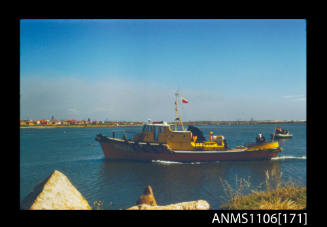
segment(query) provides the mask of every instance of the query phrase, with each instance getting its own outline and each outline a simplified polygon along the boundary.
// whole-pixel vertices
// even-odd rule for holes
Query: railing
[[[115,130],[113,131],[112,132],[112,136],[113,138],[117,138],[127,140],[132,140],[133,138],[133,134],[134,136],[135,132],[131,132],[124,130]]]

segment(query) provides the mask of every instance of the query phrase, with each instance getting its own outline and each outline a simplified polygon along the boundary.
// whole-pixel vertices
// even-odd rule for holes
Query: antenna
[[[175,105],[176,118],[175,119],[175,131],[177,131],[177,127],[178,121],[182,127],[183,131],[185,131],[180,115],[178,111],[178,99],[179,95],[178,91],[176,91],[175,96],[176,96]]]

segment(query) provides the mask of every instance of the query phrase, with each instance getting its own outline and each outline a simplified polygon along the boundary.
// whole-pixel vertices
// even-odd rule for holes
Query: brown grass
[[[281,182],[282,173],[270,172],[266,171],[265,173],[266,177],[264,182],[255,190],[250,189],[250,184],[249,180],[242,179],[237,182],[237,189],[233,189],[227,182],[220,179],[224,188],[226,199],[227,197],[228,202],[222,205],[220,209],[233,210],[258,210],[262,209],[267,210],[298,210],[306,208],[306,187],[302,187],[296,186],[290,182],[283,185]]]

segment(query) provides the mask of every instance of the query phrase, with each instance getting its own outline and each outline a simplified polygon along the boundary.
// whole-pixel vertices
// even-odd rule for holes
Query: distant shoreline
[[[306,123],[306,121],[191,121],[189,122],[184,122],[182,123],[186,126],[191,125],[247,125],[266,124],[274,124],[295,123]],[[131,127],[142,126],[145,124],[143,123],[131,124],[125,123],[127,124],[115,125],[98,124],[96,125],[42,125],[24,126],[20,126],[20,129],[31,129],[31,128],[35,129],[56,128],[87,128],[108,127]],[[168,123],[173,125],[173,122]]]
[[[88,126],[82,125],[48,125],[44,125],[36,126],[38,125],[30,126],[20,126],[21,129],[27,129],[32,128],[36,129],[53,128],[90,128],[107,127],[130,127],[139,126],[143,126],[143,124],[137,124],[139,125],[134,124],[136,125],[86,125]]]
[[[306,120],[300,121],[292,120],[288,121],[280,120],[267,120],[263,121],[197,121],[183,122],[184,125],[243,125],[241,124],[247,125],[266,124],[275,124],[294,123],[306,123]]]

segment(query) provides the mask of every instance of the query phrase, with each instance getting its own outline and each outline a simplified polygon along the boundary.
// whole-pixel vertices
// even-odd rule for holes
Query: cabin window
[[[150,131],[150,127],[147,125],[146,127],[145,125],[145,130],[143,131],[148,132]]]
[[[154,140],[157,141],[158,141],[159,127],[153,127],[154,131],[153,130],[154,134]]]

